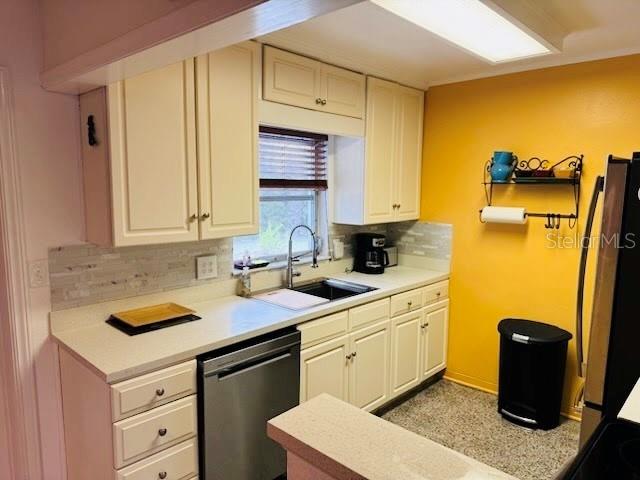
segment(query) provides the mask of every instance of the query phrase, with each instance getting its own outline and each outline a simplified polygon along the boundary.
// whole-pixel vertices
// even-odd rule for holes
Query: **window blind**
[[[260,127],[259,142],[260,172],[260,188],[313,188],[319,190],[327,190],[327,145],[328,137],[324,135],[269,127]]]

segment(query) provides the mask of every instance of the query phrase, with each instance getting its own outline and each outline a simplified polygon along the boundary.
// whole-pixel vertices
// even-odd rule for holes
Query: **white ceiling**
[[[561,53],[492,66],[421,28],[367,1],[313,19],[259,38],[260,41],[358,71],[394,80],[412,86],[423,88],[434,85],[519,71],[636,53],[640,53],[640,0],[536,0],[536,4],[568,32]]]

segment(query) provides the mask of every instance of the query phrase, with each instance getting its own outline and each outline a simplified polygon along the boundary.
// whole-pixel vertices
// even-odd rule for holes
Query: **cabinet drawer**
[[[198,454],[197,443],[195,439],[191,439],[177,445],[120,470],[115,473],[115,480],[145,480],[161,478],[162,473],[164,478],[172,480],[191,480],[198,472]]]
[[[189,395],[196,392],[196,360],[188,362],[138,377],[111,386],[112,406],[112,417],[114,422],[134,415]]]
[[[197,407],[196,396],[194,395],[118,422],[113,425],[115,467],[120,468],[194,436],[197,430]]]
[[[344,311],[299,325],[298,329],[301,333],[301,344],[302,348],[308,347],[344,334],[347,332],[348,324],[348,312]]]
[[[421,308],[423,300],[423,289],[415,289],[410,291],[395,295],[391,297],[391,317],[402,314]]]
[[[448,297],[448,291],[449,281],[444,281],[425,287],[423,290],[423,305],[426,305],[430,303],[444,299]]]
[[[350,330],[353,330],[376,321],[387,319],[389,317],[390,307],[390,300],[388,298],[377,301],[351,309],[349,311],[349,326]]]

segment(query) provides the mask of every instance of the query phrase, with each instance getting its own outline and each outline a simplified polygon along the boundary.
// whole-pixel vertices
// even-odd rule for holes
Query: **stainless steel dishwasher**
[[[198,358],[198,392],[200,459],[200,480],[272,480],[286,473],[286,453],[280,446],[267,437],[266,430],[268,420],[298,405],[299,399],[300,356],[300,332],[292,328],[276,332],[218,350]]]

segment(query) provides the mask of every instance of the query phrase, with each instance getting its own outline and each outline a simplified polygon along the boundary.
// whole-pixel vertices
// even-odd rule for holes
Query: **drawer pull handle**
[[[165,393],[165,389],[163,388],[158,388],[155,393],[159,397],[163,396]]]
[[[162,471],[161,473],[160,471],[158,475],[159,479],[163,480],[167,478],[167,473],[166,471]]]
[[[158,430],[158,434],[160,437],[164,437],[167,433],[167,429],[165,428],[161,428]]]

